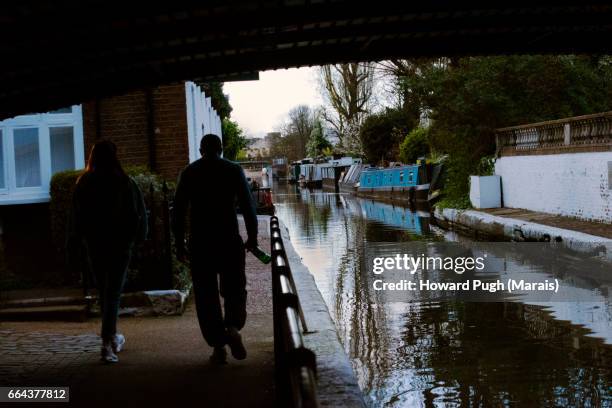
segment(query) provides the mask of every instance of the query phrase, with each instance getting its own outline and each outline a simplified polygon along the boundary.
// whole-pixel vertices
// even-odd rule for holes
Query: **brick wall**
[[[525,209],[611,223],[612,219],[612,192],[609,177],[609,167],[612,162],[612,152],[593,152],[591,153],[579,153],[500,157],[495,164],[495,174],[501,175],[504,207]]]
[[[184,83],[172,85],[165,85],[152,89],[150,96],[144,90],[132,92],[124,95],[90,101],[83,104],[83,122],[86,157],[93,144],[102,138],[111,140],[117,144],[119,158],[124,165],[146,165],[169,180],[175,180],[181,169],[189,163],[185,89]],[[154,144],[150,146],[150,119],[148,115],[149,100],[152,100],[153,110],[152,122],[154,129]]]

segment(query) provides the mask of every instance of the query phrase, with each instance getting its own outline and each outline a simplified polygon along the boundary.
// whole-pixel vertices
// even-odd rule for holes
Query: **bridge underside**
[[[22,0],[11,5],[3,4],[0,14],[0,43],[2,59],[0,66],[0,119],[28,112],[49,110],[96,97],[112,95],[143,87],[187,79],[220,80],[233,77],[247,77],[258,71],[330,63],[430,56],[477,55],[520,53],[609,53],[612,49],[612,6],[603,2],[570,1],[561,6],[542,1],[489,2],[488,6],[472,2],[437,1],[417,2],[380,0],[372,2],[342,0],[226,1],[192,1],[175,0],[162,4],[119,1],[114,0],[79,2],[66,0],[48,1]]]

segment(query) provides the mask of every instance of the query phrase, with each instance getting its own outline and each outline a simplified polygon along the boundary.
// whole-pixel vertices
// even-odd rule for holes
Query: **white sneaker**
[[[122,334],[117,334],[113,337],[112,342],[112,348],[115,354],[121,352],[125,344],[126,340],[124,335]]]
[[[103,343],[101,350],[101,360],[107,363],[117,363],[119,360],[117,356],[113,350],[112,341],[110,340],[104,340]]]

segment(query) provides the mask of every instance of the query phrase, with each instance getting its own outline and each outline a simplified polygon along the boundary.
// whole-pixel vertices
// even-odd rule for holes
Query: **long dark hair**
[[[123,179],[128,178],[122,167],[117,157],[117,147],[113,142],[106,140],[95,143],[91,150],[85,170],[85,174],[90,173],[102,173],[106,175],[111,175]]]

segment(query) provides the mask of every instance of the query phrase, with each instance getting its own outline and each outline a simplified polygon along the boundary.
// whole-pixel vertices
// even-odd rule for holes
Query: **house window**
[[[31,203],[49,201],[49,183],[52,176],[58,172],[84,167],[84,154],[81,106],[75,106],[41,114],[28,114],[5,120],[0,122],[0,205]]]
[[[74,133],[74,128],[69,126],[62,126],[60,127],[52,127],[49,129],[51,156],[51,173],[53,174],[66,170],[75,169]]]
[[[5,164],[4,156],[3,154],[4,138],[2,129],[0,129],[0,190],[4,190],[6,188],[5,177],[5,170],[4,172]]]
[[[39,187],[41,184],[41,170],[39,140],[39,128],[22,128],[13,130],[14,161],[15,177],[15,183],[17,188],[30,187]]]

